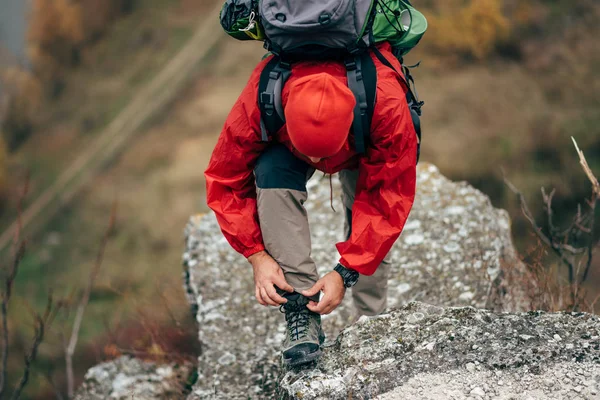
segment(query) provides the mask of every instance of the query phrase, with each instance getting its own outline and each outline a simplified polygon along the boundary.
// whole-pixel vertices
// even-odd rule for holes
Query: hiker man
[[[331,313],[341,303],[347,288],[351,286],[356,315],[377,315],[386,308],[388,277],[390,265],[387,255],[403,228],[414,201],[416,177],[417,137],[405,95],[400,63],[392,54],[390,44],[383,43],[368,52],[376,68],[376,101],[373,108],[368,142],[364,154],[355,150],[356,139],[351,132],[356,104],[355,96],[348,86],[347,69],[341,61],[300,61],[295,63],[280,96],[286,123],[265,142],[261,136],[262,122],[258,99],[261,74],[272,58],[265,59],[257,66],[227,119],[206,171],[208,205],[215,212],[223,233],[233,248],[246,257],[253,267],[256,299],[264,306],[283,306],[289,334],[283,346],[283,360],[289,365],[298,365],[318,358],[323,338],[320,315]],[[303,205],[307,198],[306,183],[316,169],[329,174],[338,173],[342,184],[346,223],[346,240],[336,245],[341,257],[335,269],[320,278],[311,256],[311,245],[307,213]]]

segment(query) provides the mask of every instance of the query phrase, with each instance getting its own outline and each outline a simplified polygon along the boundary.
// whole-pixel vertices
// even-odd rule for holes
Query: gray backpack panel
[[[290,51],[306,45],[318,45],[330,48],[341,49],[353,49],[363,38],[366,45],[370,45],[369,38],[365,33],[374,0],[261,0],[259,9],[266,35],[274,48],[283,51]]]

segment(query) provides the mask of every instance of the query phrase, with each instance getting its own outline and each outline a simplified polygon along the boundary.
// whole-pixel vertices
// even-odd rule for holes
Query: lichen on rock
[[[492,207],[489,198],[465,183],[454,183],[442,176],[434,166],[425,164],[418,168],[418,190],[414,206],[403,233],[392,249],[393,263],[390,279],[389,307],[398,307],[415,300],[434,304],[441,315],[447,311],[439,306],[457,306],[466,305],[511,310],[523,308],[525,298],[515,285],[506,285],[507,272],[523,271],[513,246],[510,235],[510,221],[506,212]],[[184,256],[186,289],[199,325],[199,336],[203,351],[199,359],[198,380],[188,399],[228,399],[273,398],[280,378],[279,349],[285,333],[283,316],[276,309],[261,307],[255,299],[251,267],[244,258],[232,250],[221,233],[215,217],[211,214],[192,218],[186,229],[186,249]],[[334,212],[329,206],[329,183],[317,177],[308,182],[309,199],[305,206],[309,215],[314,258],[321,274],[331,270],[338,260],[335,243],[342,240],[343,214],[339,196],[339,183],[335,183]],[[341,306],[322,320],[331,345],[340,331],[347,325],[352,313],[352,307],[348,294]],[[350,375],[337,376],[317,381],[324,387],[339,387],[338,381],[352,379]],[[376,361],[382,365],[397,362],[391,358]],[[416,327],[421,322],[417,313],[412,316]],[[384,380],[371,386],[388,387]]]
[[[175,364],[177,363],[161,364],[147,362],[128,356],[123,356],[113,360],[97,365],[87,371],[83,383],[75,395],[75,400],[104,400],[108,399],[121,400],[151,400],[180,399],[184,397],[185,387],[188,378],[193,371],[191,363]]]
[[[600,389],[600,318],[586,313],[495,313],[470,307],[446,308],[415,302],[375,318],[364,317],[341,333],[333,346],[326,349],[323,357],[316,367],[300,371],[289,371],[280,379],[278,399],[370,399],[386,393],[381,399],[395,399],[498,398],[521,398],[528,389],[537,398],[559,399],[596,398]]]

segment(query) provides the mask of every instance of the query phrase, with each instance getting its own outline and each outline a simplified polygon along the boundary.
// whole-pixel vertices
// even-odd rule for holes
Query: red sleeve
[[[352,212],[352,234],[348,241],[336,244],[341,257],[340,263],[365,275],[372,275],[390,250],[402,231],[414,201],[416,186],[416,158],[417,140],[409,110],[404,95],[404,91],[397,80],[389,77],[380,80],[378,87],[378,102],[374,114],[371,137],[372,143],[368,146],[367,153],[359,165],[359,175]]]
[[[256,192],[253,171],[256,161],[266,145],[261,139],[260,126],[260,112],[257,102],[258,84],[261,72],[268,60],[260,63],[251,76],[246,86],[229,114],[212,155],[205,174],[207,189],[207,204],[215,212],[218,222],[225,237],[234,249],[246,257],[265,249],[259,225],[256,202]]]

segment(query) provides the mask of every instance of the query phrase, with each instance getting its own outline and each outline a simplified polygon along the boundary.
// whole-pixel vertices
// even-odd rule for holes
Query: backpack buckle
[[[281,72],[276,70],[274,70],[269,73],[269,79],[276,80],[278,80],[281,74]]]
[[[347,46],[346,50],[352,55],[356,55],[361,52],[361,47],[357,44],[354,44]]]
[[[349,71],[353,71],[357,69],[357,64],[355,60],[353,59],[349,60],[346,60],[345,63],[346,69]]]
[[[260,101],[264,106],[266,110],[270,110],[274,109],[274,93],[262,92],[260,95]]]

